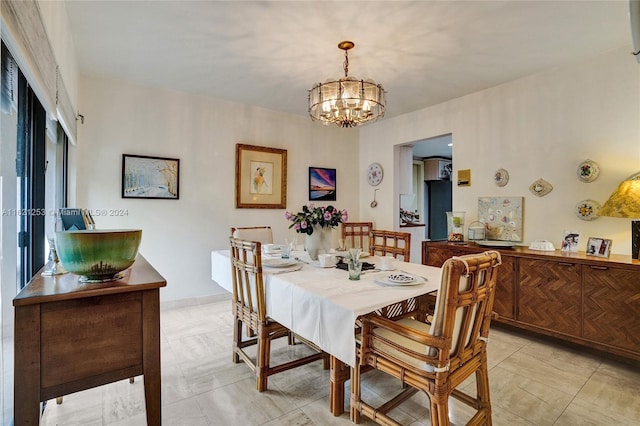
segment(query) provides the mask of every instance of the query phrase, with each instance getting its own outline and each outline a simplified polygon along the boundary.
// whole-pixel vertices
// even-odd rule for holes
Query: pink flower
[[[325,211],[324,214],[324,219],[327,221],[331,220],[332,215],[329,211]]]
[[[291,220],[291,219],[293,216],[290,212],[286,211],[285,212],[285,216],[286,220]]]
[[[306,221],[302,221],[300,224],[301,229],[305,229],[309,226],[308,225]]]
[[[348,219],[348,213],[346,209],[345,209],[341,211],[342,216],[341,218],[342,222],[346,222]]]
[[[300,224],[296,223],[293,226],[294,230],[296,231],[300,230]]]

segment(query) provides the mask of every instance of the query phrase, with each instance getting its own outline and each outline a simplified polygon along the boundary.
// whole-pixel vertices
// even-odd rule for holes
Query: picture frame
[[[568,252],[577,252],[579,243],[580,235],[579,231],[564,231],[563,236],[561,243],[561,251]]]
[[[589,256],[608,258],[609,257],[612,243],[612,239],[608,239],[589,237],[587,244],[586,250],[586,254]]]
[[[179,200],[179,176],[180,160],[176,158],[172,158],[129,154],[123,154],[122,159],[122,177],[121,198],[144,199],[160,199]]]
[[[287,169],[287,150],[267,147],[242,144],[236,144],[236,168],[235,172],[236,194],[236,208],[286,209]]]
[[[336,177],[336,169],[331,168],[309,167],[309,201],[336,201],[337,184]]]

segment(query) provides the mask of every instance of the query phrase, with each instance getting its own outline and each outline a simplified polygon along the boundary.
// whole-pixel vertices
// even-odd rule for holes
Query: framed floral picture
[[[309,167],[309,201],[336,201],[336,169],[315,167]]]
[[[235,178],[236,182],[236,208],[265,208],[282,209],[286,208],[287,155],[287,150],[281,149],[241,144],[236,144],[236,173]]]
[[[611,246],[612,244],[612,240],[608,239],[590,237],[588,240],[586,250],[586,254],[592,256],[609,258]]]
[[[122,198],[167,199],[179,200],[179,170],[180,160],[173,158],[157,157],[127,154],[123,154],[122,163],[122,190],[121,194]]]

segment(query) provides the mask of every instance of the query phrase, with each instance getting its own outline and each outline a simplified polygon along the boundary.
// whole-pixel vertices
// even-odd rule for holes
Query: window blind
[[[41,17],[39,8],[35,0],[2,0],[1,4],[2,26],[2,37],[33,90],[50,117],[55,117],[60,121],[71,142],[75,144],[77,132],[75,110],[58,71],[58,66]]]

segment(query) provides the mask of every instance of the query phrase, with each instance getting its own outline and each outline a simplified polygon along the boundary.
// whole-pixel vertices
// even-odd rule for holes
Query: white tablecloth
[[[426,283],[409,286],[385,286],[374,282],[375,278],[387,277],[391,272],[368,272],[362,275],[359,281],[348,280],[348,272],[335,268],[319,268],[306,263],[301,270],[279,274],[277,268],[264,268],[267,308],[267,315],[301,336],[313,342],[325,351],[351,366],[355,365],[355,350],[354,327],[357,317],[394,303],[437,290],[440,283],[441,269],[419,264],[400,262],[397,269],[426,279]],[[212,251],[212,279],[227,291],[232,292],[231,269],[228,250]],[[363,260],[379,265],[379,258],[371,257]],[[306,253],[297,252],[293,254],[304,260]]]

